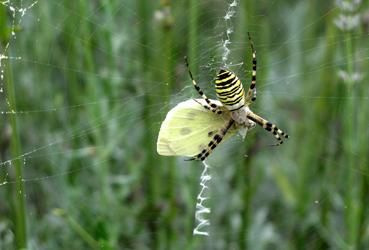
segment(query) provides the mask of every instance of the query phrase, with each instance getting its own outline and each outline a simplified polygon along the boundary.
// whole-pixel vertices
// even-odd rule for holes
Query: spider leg
[[[248,90],[246,97],[246,101],[247,105],[249,105],[253,103],[256,99],[256,74],[257,64],[256,55],[256,51],[254,48],[253,41],[252,41],[250,33],[248,31],[248,35],[250,44],[252,51],[252,66],[253,64],[252,73],[252,79],[251,84]]]
[[[219,107],[219,106],[212,102],[211,101],[204,93],[200,87],[199,87],[194,79],[191,71],[189,67],[189,63],[188,62],[187,57],[185,57],[185,62],[191,79],[194,87],[195,87],[196,90],[205,101],[209,105],[207,106],[200,104],[206,108],[210,109],[213,112],[219,114],[223,113],[222,112]]]
[[[214,110],[213,111],[212,107],[207,104],[203,104],[198,101],[195,99],[193,99],[194,101],[206,109],[210,110],[217,114],[222,114],[223,112],[217,104],[217,108]]]
[[[234,120],[231,119],[224,128],[220,130],[220,133],[216,133],[208,144],[206,148],[202,150],[199,154],[191,158],[187,159],[188,160],[199,160],[204,161],[216,147],[222,140],[228,131],[233,125],[234,124]]]
[[[247,114],[247,116],[248,118],[261,126],[266,130],[272,133],[278,141],[279,142],[275,145],[277,146],[282,144],[283,142],[282,136],[285,140],[286,139],[289,137],[288,134],[287,134],[281,130],[274,124],[259,116],[254,113],[251,112]]]

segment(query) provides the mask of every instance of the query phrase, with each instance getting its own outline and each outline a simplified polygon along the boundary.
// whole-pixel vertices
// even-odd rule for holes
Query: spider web
[[[57,232],[67,224],[53,214],[54,208],[62,208],[67,211],[84,209],[96,199],[103,208],[94,207],[89,216],[111,206],[119,212],[120,202],[140,196],[139,171],[144,171],[145,146],[141,144],[145,129],[155,134],[168,109],[181,101],[197,96],[191,85],[181,58],[185,55],[172,54],[168,56],[178,63],[175,74],[169,80],[173,85],[171,94],[157,91],[171,83],[162,80],[163,67],[149,62],[144,66],[157,76],[145,78],[136,55],[144,48],[133,28],[120,26],[126,21],[136,27],[143,21],[136,10],[134,2],[120,2],[109,9],[108,4],[100,6],[88,5],[81,14],[70,6],[54,1],[2,1],[0,4],[6,8],[11,32],[9,41],[0,51],[0,78],[2,100],[1,113],[4,118],[15,116],[19,122],[19,131],[22,141],[22,154],[10,155],[8,151],[11,129],[6,121],[2,125],[0,192],[2,200],[9,200],[5,194],[15,185],[13,161],[21,160],[25,171],[23,181],[26,189],[27,213],[30,230],[30,246],[51,248],[53,239],[43,242],[40,235],[45,235],[49,224],[51,232]],[[246,31],[250,31],[254,40],[258,59],[257,85],[258,95],[254,111],[274,122],[291,135],[291,140],[278,149],[267,146],[273,143],[273,137],[260,128],[251,130],[244,143],[238,136],[221,145],[208,161],[212,168],[211,235],[198,244],[218,249],[238,247],[238,237],[233,232],[242,228],[242,192],[233,195],[232,185],[246,182],[246,178],[259,187],[253,196],[262,196],[251,205],[258,208],[249,233],[248,245],[261,250],[264,244],[275,244],[282,248],[289,246],[282,240],[286,237],[269,218],[268,200],[284,200],[287,207],[297,201],[291,187],[295,182],[289,180],[298,176],[299,162],[292,157],[298,157],[292,140],[309,140],[299,129],[301,121],[312,123],[301,116],[314,117],[312,109],[304,107],[338,105],[352,99],[356,103],[367,104],[368,93],[348,92],[316,92],[316,85],[302,86],[305,82],[323,82],[318,78],[326,69],[332,69],[334,81],[363,83],[367,78],[364,66],[368,59],[368,46],[358,46],[355,56],[355,72],[346,72],[347,60],[336,51],[336,61],[326,63],[322,58],[327,48],[343,43],[347,39],[343,33],[337,31],[327,43],[320,30],[340,7],[331,1],[315,12],[308,13],[309,3],[281,4],[276,1],[268,1],[263,10],[237,9],[236,20],[249,10],[247,27],[225,22],[224,14],[231,2],[200,1],[199,5],[209,10],[199,21],[199,29],[204,31],[197,46],[198,58],[193,58],[189,65],[200,65],[195,77],[208,96],[214,98],[211,81],[220,67],[225,65],[243,79],[246,89],[250,80],[251,56]],[[201,170],[179,159],[176,163],[177,183],[192,183],[191,188],[178,186],[177,193],[193,202],[196,197]],[[17,110],[12,110],[4,90],[5,62],[12,64],[17,104]],[[95,58],[102,58],[98,68],[90,67],[88,57],[81,61],[73,57],[84,56],[73,47],[74,40],[83,46],[95,46]],[[10,248],[14,243],[14,236],[10,228],[11,221],[0,218],[0,248]],[[231,163],[235,159],[246,161],[253,157],[253,176],[241,177],[235,174],[242,166]],[[135,249],[155,235],[135,229],[129,241]],[[343,151],[345,146],[339,135],[333,133],[319,139],[322,145],[335,145]],[[313,193],[310,210],[319,210],[332,197]],[[151,112],[148,116],[152,124],[146,128],[143,103],[147,96],[158,101],[149,105]],[[90,37],[84,36],[83,25],[68,26],[70,18],[91,24]],[[304,157],[326,161],[333,166],[341,166],[340,160],[306,153]],[[268,27],[262,22],[272,10],[280,14],[279,19]],[[354,167],[345,166],[362,177],[368,174],[361,166],[368,162],[364,160]],[[154,22],[160,23],[166,12],[162,7],[156,6],[158,10],[153,16]],[[186,25],[179,21],[172,26],[175,34],[186,33]],[[189,13],[181,2],[175,11],[179,20]],[[292,16],[316,15],[309,23],[295,21]],[[303,132],[312,136],[320,133],[317,127],[305,125]],[[336,247],[344,245],[341,234],[333,235],[331,244]],[[98,32],[104,32],[112,38],[110,43],[99,40]],[[75,91],[83,91],[97,85],[101,86],[87,94],[74,95]],[[333,202],[345,210],[345,200],[337,196]],[[75,239],[74,231],[63,228],[67,239]],[[51,194],[57,196],[38,207],[37,203]],[[364,36],[355,30],[352,40],[359,41]],[[10,207],[1,201],[0,210],[8,211]],[[275,211],[273,217],[283,216],[285,210]],[[157,54],[158,47],[149,47],[147,51]],[[44,43],[38,37],[44,33],[48,34]],[[257,147],[257,157],[247,149]],[[186,239],[180,238],[178,245],[185,246]],[[142,225],[147,222],[145,217],[135,224]],[[310,218],[312,226],[316,219],[313,212]],[[90,225],[88,219],[83,218],[81,224]],[[59,10],[49,17],[49,9]],[[157,166],[162,172],[165,166],[158,162]],[[230,211],[235,211],[229,219],[225,218]],[[319,185],[333,185],[324,180]],[[78,242],[72,247],[80,247],[84,244]],[[68,82],[80,83],[76,88]],[[179,44],[178,51],[186,51]],[[315,245],[313,238],[307,245]],[[116,190],[117,194],[113,196],[110,190]],[[338,215],[332,221],[339,223]],[[229,50],[225,55],[224,44]],[[187,214],[194,214],[194,207]],[[106,85],[113,86],[109,92]],[[64,194],[59,190],[70,190]],[[77,125],[70,125],[80,119]],[[78,63],[70,64],[74,59]]]

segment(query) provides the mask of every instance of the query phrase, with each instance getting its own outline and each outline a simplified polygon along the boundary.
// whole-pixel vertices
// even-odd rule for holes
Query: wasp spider
[[[234,73],[226,69],[221,69],[217,75],[215,81],[215,89],[218,100],[212,100],[208,98],[197,84],[191,72],[187,59],[185,59],[187,68],[194,87],[203,99],[195,99],[186,101],[179,104],[169,112],[161,127],[157,144],[157,149],[160,155],[182,155],[192,157],[188,160],[205,160],[221,141],[238,132],[245,138],[247,130],[252,128],[257,124],[273,134],[278,142],[276,145],[281,145],[284,138],[288,138],[287,134],[281,130],[275,125],[251,111],[249,107],[256,99],[256,70],[257,66],[256,53],[249,33],[250,44],[252,51],[252,78],[250,86],[246,94],[240,80]]]

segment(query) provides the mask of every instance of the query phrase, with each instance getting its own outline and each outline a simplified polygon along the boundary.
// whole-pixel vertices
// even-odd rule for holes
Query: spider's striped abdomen
[[[225,69],[221,69],[217,75],[215,82],[216,93],[218,98],[227,109],[231,111],[237,110],[245,105],[245,95],[242,83],[235,74]]]

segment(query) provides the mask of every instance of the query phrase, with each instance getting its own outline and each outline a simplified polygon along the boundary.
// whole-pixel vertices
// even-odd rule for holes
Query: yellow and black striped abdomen
[[[225,69],[221,69],[217,75],[215,82],[216,93],[218,98],[226,108],[232,111],[236,110],[244,106],[245,102],[245,95],[242,83],[235,74]]]

